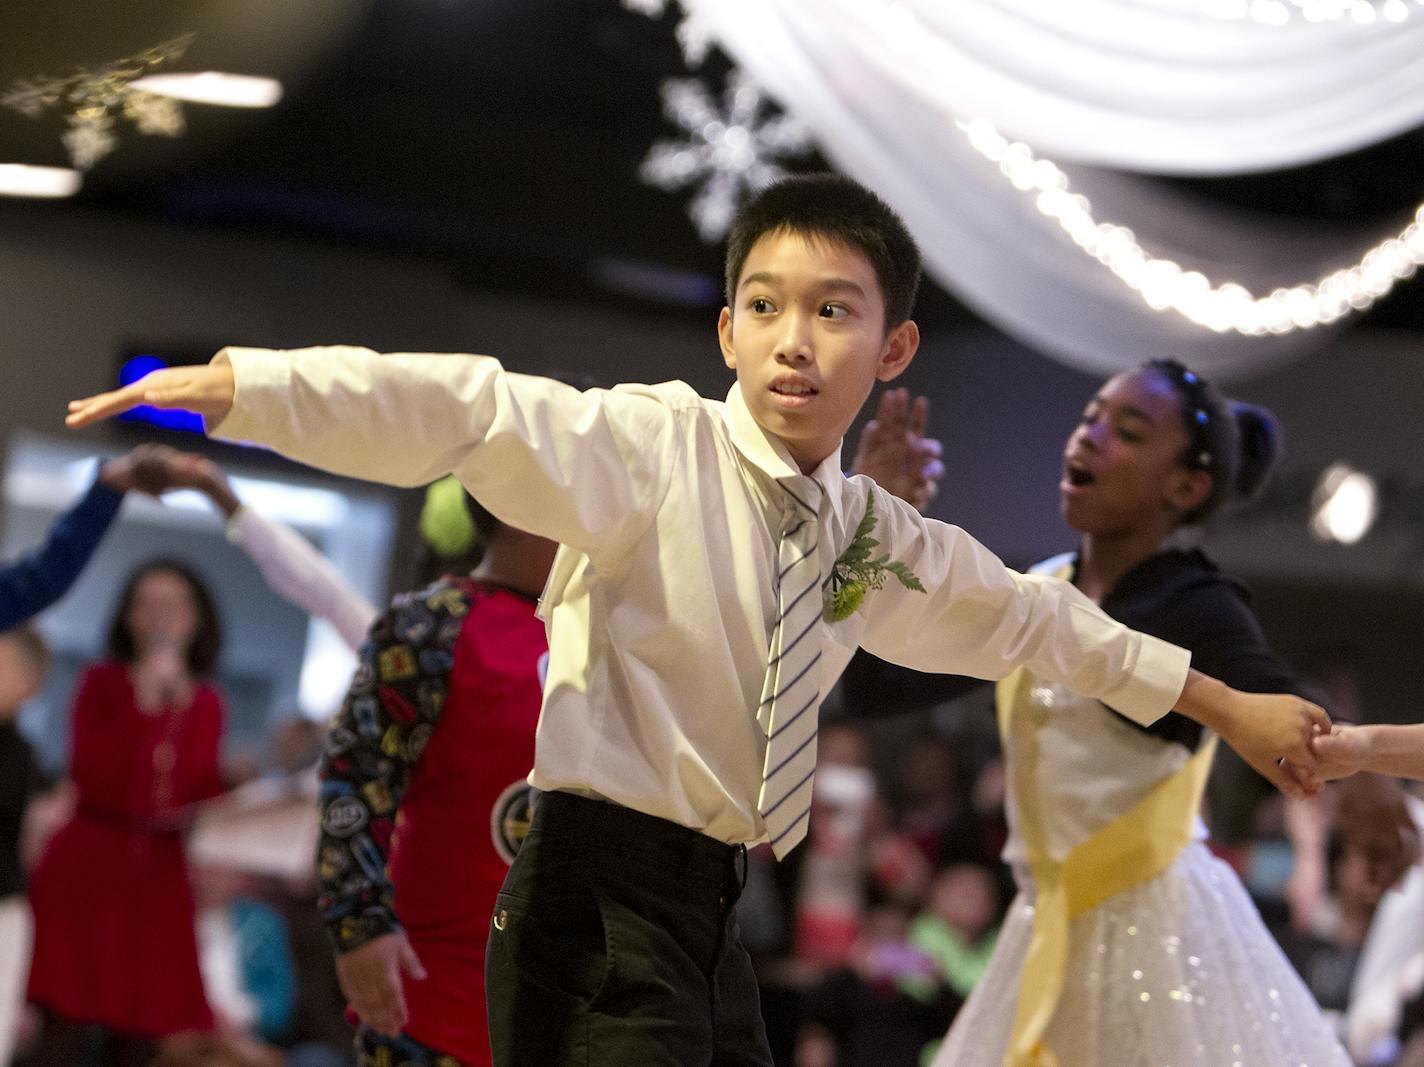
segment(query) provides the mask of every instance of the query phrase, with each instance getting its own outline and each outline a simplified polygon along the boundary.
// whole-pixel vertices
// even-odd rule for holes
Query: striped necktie
[[[777,479],[787,498],[779,536],[777,574],[778,619],[772,631],[767,672],[757,718],[767,737],[763,775],[758,804],[775,857],[781,859],[805,837],[811,804],[820,693],[816,668],[821,656],[818,628],[822,612],[821,574],[818,553],[820,485],[807,476],[794,476]]]

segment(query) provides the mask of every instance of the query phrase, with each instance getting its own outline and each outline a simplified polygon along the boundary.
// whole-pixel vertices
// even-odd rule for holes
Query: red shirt
[[[409,1019],[405,1034],[470,1066],[490,1064],[484,993],[484,952],[494,901],[528,821],[529,773],[541,700],[540,660],[547,652],[545,632],[530,598],[466,579],[447,579],[420,593],[403,595],[373,627],[351,694],[334,726],[323,763],[322,907],[339,950],[355,947],[398,926],[404,928],[429,977],[404,983]],[[389,851],[384,873],[378,857]]]

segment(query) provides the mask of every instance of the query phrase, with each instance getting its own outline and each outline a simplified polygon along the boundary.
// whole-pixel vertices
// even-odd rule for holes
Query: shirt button
[[[501,909],[494,918],[493,923],[496,930],[502,931],[506,928],[507,922],[507,910]]]

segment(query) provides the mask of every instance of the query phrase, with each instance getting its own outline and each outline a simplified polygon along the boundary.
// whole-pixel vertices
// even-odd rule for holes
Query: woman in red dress
[[[203,993],[194,930],[194,905],[182,834],[192,805],[223,791],[217,760],[223,713],[218,692],[205,681],[219,656],[220,630],[211,596],[199,578],[183,564],[165,560],[147,563],[131,576],[109,634],[109,658],[86,669],[73,702],[70,771],[78,795],[75,815],[50,841],[36,869],[29,893],[35,921],[35,943],[28,995],[44,1012],[45,1024],[38,1063],[81,1064],[103,1042],[99,1062],[115,1067],[148,1063],[158,1038],[181,1031],[211,1029],[215,1021]]]

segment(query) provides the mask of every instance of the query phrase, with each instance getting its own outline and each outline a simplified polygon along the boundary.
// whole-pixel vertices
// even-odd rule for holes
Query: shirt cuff
[[[291,377],[291,356],[287,352],[229,346],[219,351],[210,363],[217,366],[228,365],[233,369],[234,391],[230,410],[222,420],[206,427],[207,436],[239,443],[249,439],[259,439],[259,414],[279,401],[284,407],[287,401],[286,393]]]
[[[1144,727],[1149,726],[1174,708],[1185,686],[1191,661],[1191,654],[1186,650],[1150,635],[1140,634],[1140,646],[1131,673],[1120,685],[1100,698],[1105,704]]]
[[[90,520],[107,523],[116,515],[122,504],[125,494],[96,479],[76,510],[82,510]]]
[[[394,915],[381,909],[369,909],[361,914],[327,922],[326,928],[329,939],[335,951],[340,954],[352,951],[384,935],[398,931],[402,928]]]
[[[239,547],[243,546],[245,518],[248,513],[246,505],[239,504],[238,508],[228,518],[224,528],[225,539],[230,543]]]

